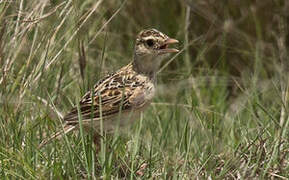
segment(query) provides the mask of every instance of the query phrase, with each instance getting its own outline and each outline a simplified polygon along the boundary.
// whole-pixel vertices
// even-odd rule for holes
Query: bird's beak
[[[178,40],[172,38],[168,38],[160,48],[159,50],[161,54],[170,53],[174,53],[179,52],[179,50],[174,48],[168,48],[169,44],[175,44],[179,42]]]

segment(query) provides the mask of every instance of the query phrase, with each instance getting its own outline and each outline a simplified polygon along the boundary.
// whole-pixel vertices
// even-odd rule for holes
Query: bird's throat
[[[134,57],[133,64],[133,69],[137,72],[141,74],[143,74],[147,76],[152,79],[154,79],[161,63],[161,57],[157,56],[148,55],[142,56],[135,55]]]

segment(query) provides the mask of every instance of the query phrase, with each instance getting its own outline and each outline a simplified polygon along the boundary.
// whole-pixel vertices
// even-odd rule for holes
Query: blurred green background
[[[54,0],[1,0],[0,5],[0,177],[4,179],[80,179],[112,179],[188,179],[207,178],[220,179],[275,178],[285,179],[289,177],[288,108],[288,94],[289,0],[234,0],[228,1],[204,0],[124,0],[98,0],[70,0],[66,1]],[[129,63],[132,59],[135,38],[138,32],[147,28],[155,28],[180,41],[178,48],[181,52],[165,60],[158,76],[158,93],[152,105],[143,115],[141,120],[137,120],[124,133],[105,136],[101,152],[98,156],[89,136],[76,132],[41,149],[36,148],[42,139],[52,134],[59,128],[61,121],[56,112],[67,113],[92,86],[108,72],[112,72]]]

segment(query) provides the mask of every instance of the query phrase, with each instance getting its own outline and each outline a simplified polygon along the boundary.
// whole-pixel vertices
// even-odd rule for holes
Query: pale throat
[[[133,63],[133,69],[137,72],[141,74],[143,74],[147,76],[151,79],[155,79],[156,74],[159,68],[162,61],[163,57],[162,55],[139,55],[135,54],[134,56]]]

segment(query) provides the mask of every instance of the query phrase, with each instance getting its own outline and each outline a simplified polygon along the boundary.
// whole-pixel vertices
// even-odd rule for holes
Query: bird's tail
[[[64,125],[63,129],[57,132],[53,135],[52,136],[47,138],[42,141],[38,147],[39,148],[41,148],[52,141],[52,140],[57,139],[59,139],[63,137],[63,135],[64,135],[74,130],[77,126],[73,125],[66,125],[68,124]]]

